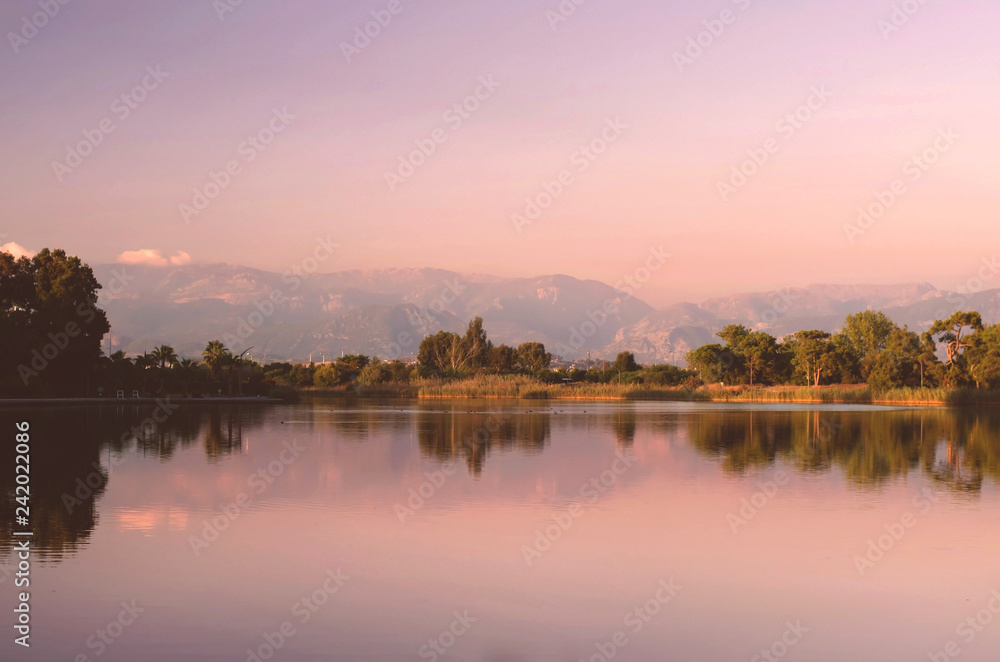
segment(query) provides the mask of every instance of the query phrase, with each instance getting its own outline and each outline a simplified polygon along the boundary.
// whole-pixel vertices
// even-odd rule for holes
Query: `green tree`
[[[421,341],[418,351],[418,364],[436,372],[442,372],[450,367],[450,356],[453,345],[460,340],[456,334],[442,330],[433,335],[427,336]]]
[[[435,371],[456,374],[464,371],[480,369],[486,365],[492,345],[489,341],[483,328],[483,321],[480,316],[470,322],[464,337],[452,332],[441,331],[422,340],[418,352],[418,363]]]
[[[350,382],[351,370],[343,364],[332,362],[330,363],[325,363],[315,367],[312,376],[312,385],[323,388],[331,388],[341,386]]]
[[[982,388],[985,384],[986,388],[995,388],[1000,382],[1000,325],[985,326],[966,338],[966,349],[963,357],[968,367],[969,373],[977,388]]]
[[[749,335],[751,332],[748,328],[741,324],[729,324],[716,334],[716,336],[726,341],[727,345],[734,346],[738,345],[742,339]]]
[[[212,340],[207,343],[206,348],[202,354],[204,363],[210,370],[213,380],[217,380],[223,368],[228,364],[231,354],[224,344],[221,340]]]
[[[434,335],[424,338],[420,345],[418,353],[418,362],[436,371],[443,372],[457,373],[468,364],[468,355],[465,349],[462,337],[455,333],[441,331]]]
[[[13,390],[22,389],[30,383],[43,383],[56,392],[68,394],[81,392],[89,377],[101,363],[101,339],[110,329],[105,312],[97,307],[99,285],[90,267],[74,256],[68,256],[65,251],[44,249],[31,258],[15,258],[10,253],[0,252],[0,338],[0,375],[17,375],[21,379],[9,382]]]
[[[366,386],[385,384],[393,381],[393,372],[391,368],[388,364],[377,361],[373,361],[360,370],[357,379],[358,384]]]
[[[773,373],[778,351],[778,347],[776,339],[768,333],[761,331],[747,333],[739,337],[731,350],[739,357],[742,368],[749,380],[749,384],[753,385],[760,374]]]
[[[33,346],[37,341],[31,328],[36,302],[34,281],[35,269],[30,259],[26,257],[14,258],[12,254],[0,251],[0,337],[3,341],[0,345],[0,376],[12,376],[19,372],[18,363],[30,369]],[[16,392],[17,386],[26,386],[33,377],[37,378],[37,372],[33,375],[20,374],[23,382],[10,380],[11,386],[4,391]]]
[[[942,366],[937,356],[936,345],[933,334],[928,330],[921,335],[920,346],[920,350],[917,356],[917,360],[919,365],[920,387],[923,388],[928,381],[932,380],[936,382],[940,380]]]
[[[655,386],[678,386],[686,383],[691,377],[692,373],[673,365],[665,364],[647,365],[642,368],[641,374],[643,383]]]
[[[171,370],[176,376],[178,382],[183,393],[187,395],[191,393],[191,385],[203,379],[203,369],[194,359],[184,358],[175,362]]]
[[[841,334],[842,333],[847,345],[858,361],[861,367],[861,375],[862,379],[866,378],[872,362],[886,347],[890,337],[897,327],[891,319],[880,311],[866,310],[846,317]]]
[[[174,348],[169,345],[164,344],[155,348],[151,353],[152,359],[162,368],[169,367],[178,362],[178,357]]]
[[[519,345],[517,350],[519,367],[526,372],[533,374],[543,370],[547,370],[552,360],[552,355],[545,351],[544,344],[537,342],[526,342]]]
[[[105,387],[111,395],[118,389],[125,390],[134,388],[134,384],[138,381],[136,377],[136,369],[133,363],[126,356],[124,350],[119,350],[108,356],[102,358],[100,368],[97,373],[97,385]]]
[[[882,349],[870,361],[867,383],[873,388],[881,390],[906,386],[912,387],[920,384],[921,376],[921,365],[920,361],[921,347],[920,337],[905,327],[901,329],[897,327],[893,330]]]
[[[730,324],[715,335],[726,341],[725,349],[732,354],[732,362],[729,368],[730,380],[734,382],[748,380],[752,386],[762,373],[773,372],[778,351],[777,341],[774,337],[764,331],[752,331],[741,324]]]
[[[860,383],[866,380],[867,371],[870,367],[870,361],[864,361],[848,337],[843,332],[832,335],[830,339],[831,364],[832,368],[828,375],[830,383],[838,382],[845,383]]]
[[[744,383],[747,378],[747,368],[745,364],[745,358],[739,348],[751,332],[748,328],[741,324],[729,324],[715,335],[725,341],[724,349],[728,363],[726,367],[724,381],[730,384],[737,384]]]
[[[623,351],[618,354],[613,365],[615,369],[622,373],[634,372],[640,369],[636,361],[633,352]]]
[[[518,354],[516,349],[505,344],[502,344],[491,347],[488,353],[486,361],[486,366],[489,371],[496,374],[510,374],[515,372],[517,368]]]
[[[956,364],[964,350],[970,346],[965,340],[963,334],[967,328],[973,333],[981,329],[983,325],[980,313],[973,311],[967,312],[956,312],[946,320],[938,320],[932,325],[930,332],[938,342],[945,343],[946,352],[948,365]]]
[[[768,333],[761,331],[757,331],[749,334],[742,339],[738,348],[744,359],[744,364],[749,376],[750,385],[754,384],[755,376],[773,368],[778,349],[776,339]]]
[[[718,343],[704,345],[688,352],[686,359],[690,370],[697,373],[700,379],[706,384],[710,383],[725,382],[727,377],[734,362],[734,357],[731,351],[726,350]]]
[[[118,350],[107,357],[107,362],[113,366],[122,366],[131,365],[131,363],[127,357],[124,350]]]
[[[143,371],[151,369],[157,366],[157,362],[152,355],[144,351],[143,354],[137,356],[132,359],[133,363],[138,369]]]
[[[475,369],[482,368],[486,366],[492,345],[483,327],[483,317],[476,316],[469,324],[465,335],[462,340],[462,347],[466,357],[466,366]]]
[[[820,330],[804,330],[791,335],[790,339],[792,349],[794,354],[793,363],[800,373],[804,375],[807,383],[815,387],[819,386],[824,372],[828,373],[835,370],[837,364],[836,355],[830,341],[831,334]]]
[[[390,373],[390,381],[398,383],[408,383],[412,370],[408,365],[399,360],[393,360],[388,362],[384,362],[382,365],[386,367]]]
[[[368,356],[360,354],[346,354],[336,359],[335,363],[344,367],[351,371],[359,372],[373,361]]]
[[[288,374],[288,380],[292,386],[307,387],[315,384],[315,378],[318,368],[312,361],[308,364],[296,364],[292,366]],[[337,365],[335,364],[326,364],[329,365]]]
[[[345,385],[357,380],[363,371],[379,359],[372,361],[366,355],[357,354],[340,356],[336,361],[313,368],[313,384],[322,387],[336,387]],[[369,377],[373,377],[380,375],[380,370],[373,369],[369,373]]]

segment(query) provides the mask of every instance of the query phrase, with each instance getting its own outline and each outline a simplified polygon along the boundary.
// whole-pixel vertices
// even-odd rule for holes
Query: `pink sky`
[[[65,248],[92,263],[111,262],[124,252],[143,251],[285,271],[312,254],[316,238],[331,235],[341,248],[322,270],[423,266],[513,276],[562,273],[614,283],[644,264],[648,250],[662,246],[673,258],[637,296],[657,305],[719,294],[815,283],[928,281],[951,290],[974,274],[996,244],[999,47],[995,35],[1000,7],[988,1],[927,2],[898,31],[884,35],[878,24],[893,16],[893,2],[587,1],[553,29],[546,12],[559,10],[557,0],[464,3],[400,0],[399,11],[368,45],[346,58],[341,45],[391,2],[244,2],[221,18],[208,0],[141,5],[118,0],[64,5],[33,35],[22,20],[41,10],[35,1],[13,0],[0,6],[0,46],[1,178],[5,207],[0,243]],[[512,218],[564,171],[572,178],[543,214],[519,233]],[[851,241],[843,228],[895,182],[899,192],[884,215]],[[445,140],[392,191],[384,173],[433,135]],[[203,211],[184,220],[180,208],[232,161],[230,181]],[[773,151],[757,172],[724,201],[718,187],[749,154]],[[70,172],[53,168],[103,120],[114,129]],[[720,15],[729,21],[699,56],[679,70],[674,56]],[[574,154],[617,118],[625,128],[585,169]],[[794,131],[778,122],[807,102],[817,87],[830,93]],[[466,118],[444,114],[478,90],[482,98]],[[936,161],[916,178],[908,160],[930,148]],[[262,150],[243,141],[268,126],[279,131]],[[129,109],[117,100],[145,79],[147,87]],[[950,129],[958,137],[934,147],[939,131]],[[496,80],[496,89],[482,88],[481,76]],[[157,67],[168,76],[155,80],[146,71]]]

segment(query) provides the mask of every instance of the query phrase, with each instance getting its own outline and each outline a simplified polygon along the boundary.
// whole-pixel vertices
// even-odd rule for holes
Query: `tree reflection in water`
[[[109,470],[127,452],[169,461],[178,449],[190,447],[202,437],[208,461],[217,461],[241,449],[243,428],[262,423],[261,409],[233,407],[191,407],[168,411],[148,406],[122,405],[94,408],[33,409],[21,412],[0,409],[0,429],[13,431],[15,422],[25,420],[31,423],[30,480],[30,507],[33,547],[40,561],[56,560],[75,551],[88,540],[98,521],[97,502],[104,495],[110,479]],[[8,452],[0,454],[0,484],[3,494],[0,510],[0,552],[10,552],[15,511],[14,450],[10,444]]]
[[[691,444],[703,453],[720,459],[725,470],[738,473],[769,466],[779,459],[804,472],[825,472],[837,467],[853,483],[859,485],[878,485],[918,469],[942,485],[957,492],[978,493],[985,475],[1000,482],[1000,414],[991,410],[928,409],[852,411],[812,409],[797,411],[731,411],[708,414],[689,415],[687,428]]]
[[[490,457],[498,451],[534,455],[546,451],[555,436],[568,442],[594,432],[623,449],[648,441],[667,439],[690,444],[697,452],[717,462],[724,471],[738,474],[766,469],[779,461],[806,475],[840,471],[853,486],[876,488],[916,471],[958,495],[976,498],[986,479],[1000,484],[1000,412],[987,409],[881,409],[748,407],[744,409],[704,406],[687,410],[637,406],[633,403],[599,407],[535,405],[522,407],[513,403],[440,401],[388,405],[372,402],[320,406],[306,405],[281,410],[280,417],[295,417],[286,427],[266,408],[227,406],[197,406],[181,408],[159,423],[152,423],[152,408],[129,405],[98,408],[37,409],[26,412],[0,411],[0,429],[14,430],[14,421],[31,420],[31,513],[35,551],[42,562],[56,560],[86,544],[98,521],[98,504],[113,477],[108,470],[124,455],[135,454],[168,462],[180,451],[201,446],[208,463],[223,462],[247,448],[246,433],[268,424],[276,437],[298,429],[290,423],[305,424],[309,432],[331,432],[335,442],[366,443],[376,434],[380,439],[415,435],[421,455],[443,462],[463,461],[472,475],[482,475]],[[4,497],[0,506],[0,552],[10,553],[14,513],[14,449],[11,443],[0,457],[0,483]]]
[[[435,407],[421,408],[416,417],[416,425],[420,449],[425,456],[438,459],[444,462],[463,460],[471,473],[478,476],[482,473],[488,454],[497,451],[507,451],[516,449],[526,454],[540,454],[550,439],[552,413],[548,410],[535,410],[508,408],[490,412],[471,410],[460,405],[450,406],[439,405]]]

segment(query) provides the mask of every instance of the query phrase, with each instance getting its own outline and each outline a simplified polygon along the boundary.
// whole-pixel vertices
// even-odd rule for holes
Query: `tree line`
[[[867,310],[847,316],[839,332],[833,333],[815,329],[799,331],[779,339],[763,331],[753,331],[740,324],[728,325],[716,334],[724,343],[705,344],[687,354],[688,367],[705,383],[722,383],[728,385],[769,385],[792,384],[811,386],[838,384],[866,384],[879,390],[899,387],[1000,388],[1000,325],[984,325],[980,313],[972,311],[954,313],[949,318],[935,321],[929,330],[919,334],[896,324],[884,312]]]
[[[51,387],[61,393],[79,392],[101,354],[101,340],[110,329],[106,314],[97,305],[100,286],[88,265],[62,251],[44,249],[32,257],[15,257],[9,252],[0,252],[0,393],[12,395]]]
[[[566,368],[550,369],[553,357],[542,342],[528,341],[515,346],[494,343],[488,338],[481,316],[470,321],[464,334],[441,331],[423,338],[419,346],[416,365],[410,365],[397,360],[384,360],[359,354],[343,356],[323,365],[279,363],[264,366],[264,374],[283,384],[298,387],[338,388],[353,385],[368,386],[411,383],[429,379],[459,379],[487,375],[516,375],[529,376],[544,382],[643,383],[664,386],[678,386],[693,379],[693,373],[674,366],[664,365],[639,366],[631,352],[621,352],[613,362],[603,361],[588,368]]]
[[[261,394],[278,382],[267,378],[261,366],[232,354],[219,340],[210,341],[199,359],[180,358],[170,345],[162,345],[140,355],[128,358],[122,350],[106,356],[102,350],[102,338],[111,330],[106,313],[99,307],[101,287],[89,266],[62,250],[45,248],[31,258],[0,251],[0,397],[47,397],[113,395],[116,390],[137,391],[144,395],[175,393],[233,393],[245,389],[251,394]]]
[[[620,352],[613,362],[601,361],[578,367],[550,369],[553,357],[541,342],[525,342],[515,346],[492,343],[479,316],[472,320],[463,334],[442,330],[421,340],[415,366],[354,353],[325,364],[260,363],[233,354],[220,340],[210,340],[199,358],[182,358],[166,343],[131,359],[120,350],[106,357],[101,350],[102,337],[111,330],[105,312],[98,307],[100,286],[88,265],[62,251],[44,249],[31,258],[0,254],[0,397],[90,395],[137,390],[144,394],[266,394],[280,387],[313,387],[332,388],[414,382],[431,378],[453,379],[483,375],[526,375],[545,382],[584,382],[696,387],[703,384],[748,385],[797,385],[866,384],[879,390],[897,387],[1000,388],[1000,325],[984,325],[978,311],[957,312],[919,334],[896,324],[882,312],[867,310],[848,316],[839,331],[803,330],[781,338],[738,324],[730,324],[716,334],[722,342],[706,344],[687,353],[687,369],[669,365],[638,365],[632,352]]]

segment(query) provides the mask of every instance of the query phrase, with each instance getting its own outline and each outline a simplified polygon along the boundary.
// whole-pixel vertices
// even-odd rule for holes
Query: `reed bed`
[[[610,399],[617,400],[632,399],[687,400],[708,398],[688,389],[674,388],[653,388],[639,384],[596,383],[550,384],[527,376],[509,375],[494,376],[480,376],[449,382],[436,381],[423,383],[419,391],[420,398],[506,398],[529,399]]]
[[[413,382],[362,386],[358,385],[342,390],[321,390],[324,395],[353,395],[365,397],[391,397],[436,399],[459,398],[621,400],[835,404],[872,404],[922,406],[949,405],[1000,405],[1000,392],[974,389],[902,388],[879,391],[864,385],[836,385],[811,388],[790,386],[758,387],[745,386],[688,388],[684,387],[658,387],[640,384],[594,383],[550,384],[529,376],[515,375],[480,375],[456,380],[430,379]]]
[[[731,401],[824,403],[837,404],[886,404],[909,405],[977,405],[1000,404],[1000,392],[967,388],[959,389],[933,388],[901,388],[878,390],[865,386],[823,386],[816,388],[802,387],[798,388],[778,387],[751,389],[747,388],[726,392],[712,393],[712,400]]]
[[[738,387],[726,389],[715,389],[707,391],[712,401],[735,402],[816,403],[868,404],[873,403],[873,392],[866,386],[852,388],[830,387],[806,387]]]

